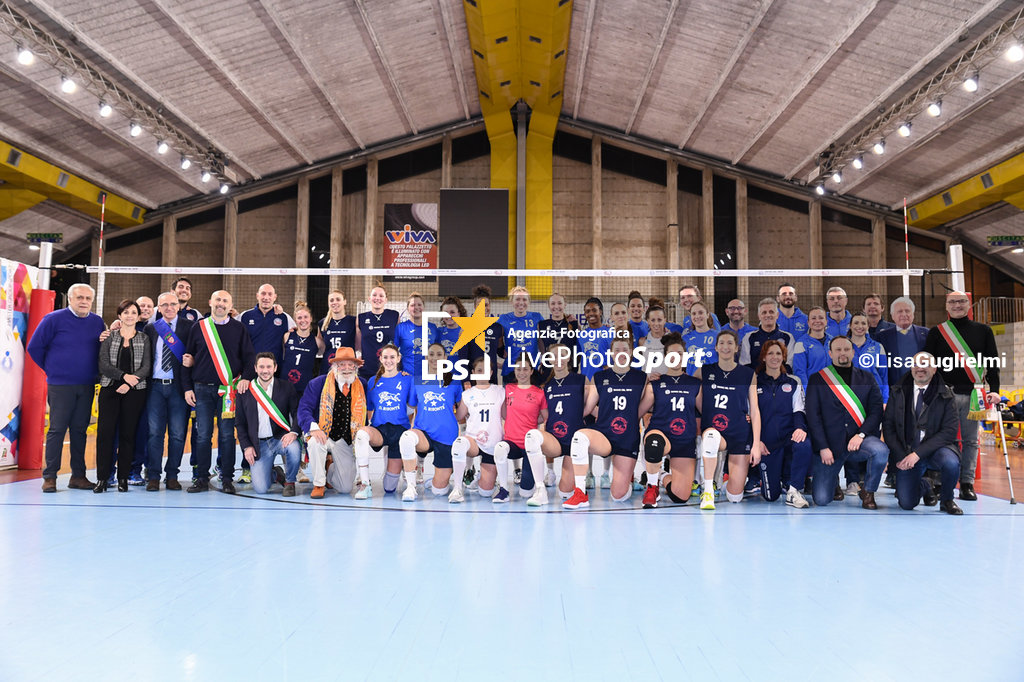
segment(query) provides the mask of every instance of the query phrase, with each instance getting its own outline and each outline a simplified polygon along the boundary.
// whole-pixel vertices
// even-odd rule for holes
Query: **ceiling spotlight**
[[[853,159],[852,164],[855,169],[859,170],[863,168],[863,156],[859,155]]]
[[[898,128],[898,132],[901,137],[908,137],[911,133],[911,124],[909,121],[901,124]]]
[[[113,110],[111,106],[106,102],[101,100],[99,104],[99,115],[105,118],[111,116]]]
[[[965,91],[973,93],[977,91],[979,87],[979,76],[978,72],[976,72],[964,80],[962,86]]]
[[[77,84],[70,77],[62,76],[61,83],[61,91],[66,94],[70,94],[74,93],[77,89]]]
[[[1015,254],[1017,254],[1024,253],[1024,247],[1019,247],[1018,248],[1014,248],[1011,252]]]
[[[141,134],[142,130],[141,126],[136,122],[132,121],[130,124],[130,135],[133,137],[137,137]]]
[[[201,182],[206,183],[210,181],[212,177],[211,173],[208,170],[204,169],[201,174]]]
[[[877,155],[882,155],[885,151],[885,142],[884,138],[875,143],[872,149],[873,153]]]
[[[157,153],[163,155],[168,151],[169,147],[165,141],[161,140],[157,142]]]
[[[37,244],[31,244],[27,247],[32,251],[39,251],[41,247]]]
[[[1006,51],[1005,54],[1006,59],[1011,62],[1018,62],[1024,59],[1024,46],[1022,46],[1020,42],[1014,41]]]
[[[34,63],[35,57],[34,53],[29,49],[19,45],[17,48],[17,59],[18,63],[24,66],[28,66]]]
[[[180,163],[181,170],[188,170],[191,166],[191,160],[186,157],[182,155]]]
[[[229,185],[226,183],[221,183],[220,188],[219,190],[221,194],[225,194],[227,193],[229,189]]]
[[[927,110],[928,114],[932,117],[936,117],[940,116],[941,112],[942,101],[938,100],[928,105]]]
[[[837,170],[833,173],[832,178],[833,182],[839,185],[842,181],[842,176],[841,172]]]
[[[825,193],[825,189],[823,185],[822,184],[818,184],[815,186],[815,190],[816,194],[820,195],[824,195]]]

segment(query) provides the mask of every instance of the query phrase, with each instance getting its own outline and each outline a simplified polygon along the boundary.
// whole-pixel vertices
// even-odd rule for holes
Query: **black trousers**
[[[127,478],[130,471],[135,451],[136,431],[146,403],[146,391],[132,389],[127,394],[119,394],[113,386],[100,388],[98,399],[97,439],[96,437],[97,476],[99,481],[106,481],[110,476],[113,463],[115,432],[118,440],[117,468],[119,476]]]

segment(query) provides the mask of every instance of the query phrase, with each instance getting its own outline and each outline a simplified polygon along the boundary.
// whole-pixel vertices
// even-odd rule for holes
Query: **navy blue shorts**
[[[433,462],[435,469],[449,469],[453,468],[453,463],[451,449],[451,444],[445,444],[437,441],[424,434],[434,455]]]
[[[752,430],[749,424],[743,424],[741,427],[721,431],[722,438],[726,441],[726,452],[731,455],[750,454],[752,443]]]
[[[696,449],[696,439],[691,439],[687,440],[668,437],[667,441],[670,447],[669,458],[675,458],[677,457],[684,458],[696,459],[697,454]]]
[[[608,440],[611,445],[611,454],[629,457],[635,459],[639,458],[639,447],[640,443],[639,432],[630,430],[630,432],[619,435],[601,432]]]
[[[514,460],[524,458],[526,454],[524,449],[512,442],[507,440],[502,440],[509,445],[509,453],[508,458]],[[495,461],[493,455],[489,455],[481,451],[481,462],[485,464],[494,465]]]
[[[385,423],[378,426],[374,426],[381,434],[383,441],[381,448],[373,448],[374,452],[379,452],[383,447],[387,446],[388,450],[388,459],[401,459],[401,455],[399,447],[399,442],[401,435],[410,428],[399,425],[390,423]]]

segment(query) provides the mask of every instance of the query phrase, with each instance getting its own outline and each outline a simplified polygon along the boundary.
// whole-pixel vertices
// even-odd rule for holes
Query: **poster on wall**
[[[21,410],[20,405],[30,296],[37,278],[37,268],[6,259],[0,259],[0,466],[9,466],[17,463],[18,437]]]
[[[425,268],[434,269],[438,267],[438,240],[439,234],[438,203],[414,203],[410,204],[384,204],[384,233],[383,266],[384,270],[406,268]],[[420,276],[386,275],[384,281],[414,281],[433,282],[437,278]]]

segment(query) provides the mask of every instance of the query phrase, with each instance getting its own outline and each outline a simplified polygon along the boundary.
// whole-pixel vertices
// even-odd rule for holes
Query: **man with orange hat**
[[[357,372],[363,361],[356,357],[353,348],[341,346],[330,360],[331,368],[330,373],[312,379],[303,394],[298,407],[299,426],[305,431],[313,485],[311,499],[322,499],[327,483],[340,493],[351,493],[354,487],[356,499],[366,499],[372,496],[369,477],[369,461],[356,461],[353,445],[354,438],[358,428],[366,424],[367,411],[366,390]],[[358,487],[354,485],[358,467]]]

